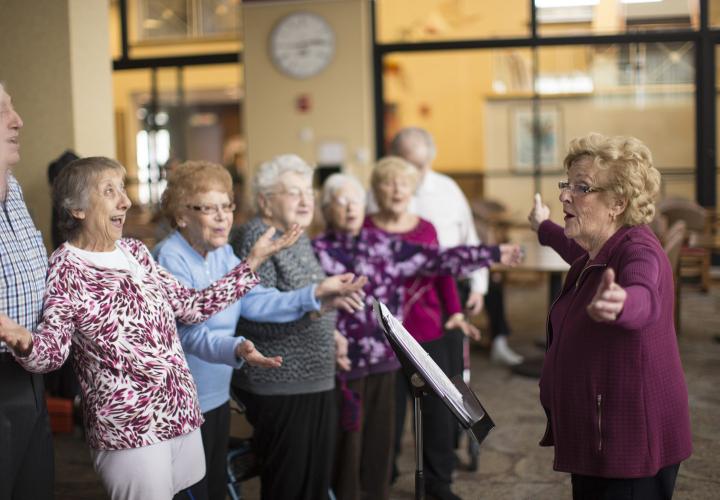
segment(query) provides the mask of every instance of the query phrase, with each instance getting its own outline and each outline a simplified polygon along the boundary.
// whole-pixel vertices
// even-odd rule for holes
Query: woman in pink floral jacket
[[[0,338],[11,347],[19,364],[32,372],[46,372],[59,368],[70,354],[80,381],[87,437],[96,470],[112,499],[167,499],[202,479],[205,473],[204,456],[199,428],[202,420],[194,384],[177,335],[176,320],[186,323],[199,323],[236,301],[259,281],[253,270],[271,254],[293,243],[300,233],[295,231],[273,241],[270,230],[259,240],[246,260],[204,290],[188,289],[155,263],[146,247],[137,240],[121,239],[126,213],[131,204],[123,188],[124,167],[108,158],[89,158],[76,161],[61,172],[53,187],[54,203],[62,214],[61,224],[68,239],[50,258],[42,320],[34,334],[0,314]],[[263,358],[265,367],[280,366],[281,358]]]

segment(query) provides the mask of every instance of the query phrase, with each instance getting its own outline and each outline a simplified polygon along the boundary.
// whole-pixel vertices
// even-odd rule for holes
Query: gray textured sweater
[[[280,368],[272,369],[252,367],[246,364],[242,369],[236,370],[233,379],[234,386],[255,394],[266,395],[289,395],[319,392],[334,389],[335,361],[335,351],[333,335],[336,321],[336,313],[324,313],[319,319],[307,314],[297,321],[286,323],[257,323],[240,318],[235,333],[252,340],[258,350],[268,356],[283,356],[283,363]],[[306,235],[302,235],[293,246],[279,252],[262,264],[256,272],[264,286],[277,288],[283,291],[291,291],[323,280],[326,276],[315,257],[311,244]],[[231,244],[237,256],[242,259],[246,257],[254,244],[269,227],[258,218],[254,218],[234,231],[231,237]]]

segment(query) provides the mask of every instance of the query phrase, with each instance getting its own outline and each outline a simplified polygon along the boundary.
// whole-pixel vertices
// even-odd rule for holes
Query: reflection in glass
[[[186,38],[191,32],[189,4],[186,0],[140,0],[140,8],[138,11],[139,16],[140,38],[144,40],[176,38]]]
[[[693,198],[695,177],[694,52],[691,43],[667,43],[558,46],[538,48],[537,56],[533,59],[531,49],[496,49],[394,54],[384,57],[385,130],[388,141],[401,127],[414,125],[426,128],[436,139],[437,157],[432,168],[459,177],[482,176],[483,196],[491,198],[500,196],[510,211],[519,214],[526,213],[534,190],[539,189],[556,214],[561,210],[557,195],[557,183],[569,139],[595,131],[608,135],[633,135],[644,141],[652,150],[655,163],[664,174],[663,194]],[[538,60],[538,68],[534,71],[533,60]]]
[[[538,32],[541,36],[549,36],[579,34],[612,34],[617,33],[680,30],[697,30],[699,26],[699,0],[535,0],[539,25]]]
[[[240,22],[241,4],[240,0],[135,0],[137,4],[138,39],[142,41],[169,40],[178,41],[220,36],[237,38],[240,34]]]
[[[379,43],[413,42],[447,40],[459,40],[485,38],[514,37],[526,37],[530,35],[529,23],[530,19],[529,4],[526,0],[376,0],[377,36]]]

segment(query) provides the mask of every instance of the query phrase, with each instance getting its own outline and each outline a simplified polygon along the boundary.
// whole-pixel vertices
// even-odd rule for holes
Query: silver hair
[[[393,138],[390,145],[390,153],[397,156],[403,156],[403,146],[406,140],[413,139],[419,139],[424,142],[428,149],[429,158],[427,160],[431,162],[436,158],[436,147],[432,135],[425,129],[418,127],[405,127],[398,132]]]
[[[366,199],[366,190],[357,178],[351,175],[340,173],[335,173],[328,177],[323,185],[322,191],[321,206],[324,207],[328,205],[332,200],[333,196],[341,189],[348,184],[356,188],[361,195],[363,205],[365,205]]]
[[[266,195],[274,189],[282,175],[288,172],[293,172],[305,177],[312,179],[314,169],[297,155],[291,154],[283,154],[275,157],[268,161],[262,163],[259,167],[254,177],[252,186],[256,208],[259,208],[258,201],[260,195]]]

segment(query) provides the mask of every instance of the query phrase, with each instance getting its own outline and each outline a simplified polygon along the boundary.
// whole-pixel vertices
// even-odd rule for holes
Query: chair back
[[[681,285],[680,280],[680,256],[687,229],[685,221],[679,219],[669,228],[663,236],[663,248],[669,259],[673,275],[675,300],[674,309],[674,320],[676,333],[679,334],[681,325],[680,310],[680,298],[681,300],[680,289]]]
[[[663,243],[663,247],[667,255],[670,262],[674,277],[676,280],[676,287],[679,268],[680,253],[686,234],[687,226],[684,220],[676,220],[665,233],[662,239]]]
[[[685,221],[687,230],[691,232],[704,233],[709,229],[709,224],[710,218],[707,210],[693,201],[681,198],[667,198],[657,203],[656,208],[658,214],[667,218],[668,225],[672,226],[676,221],[681,220]]]

